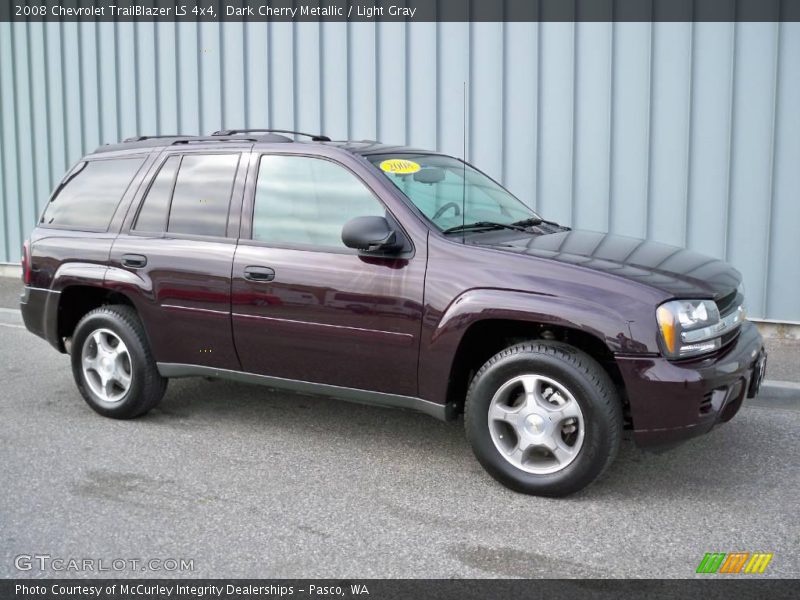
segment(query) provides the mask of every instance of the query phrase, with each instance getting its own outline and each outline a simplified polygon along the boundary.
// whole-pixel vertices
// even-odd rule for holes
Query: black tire
[[[586,353],[564,343],[547,341],[534,341],[515,345],[500,352],[486,362],[471,381],[465,403],[465,424],[466,434],[477,459],[493,477],[511,489],[527,494],[555,497],[565,496],[584,488],[604,473],[616,456],[622,435],[623,421],[621,404],[611,379],[602,367]],[[552,473],[531,473],[514,465],[502,455],[490,433],[488,412],[493,398],[503,385],[517,377],[529,374],[543,376],[555,381],[569,392],[580,407],[584,426],[582,443],[574,458],[562,469]]]
[[[160,375],[150,351],[143,327],[134,309],[123,305],[107,305],[96,309],[86,314],[77,325],[72,336],[71,364],[77,387],[90,407],[103,416],[119,419],[130,419],[143,415],[158,404],[164,395],[168,381]],[[119,399],[112,402],[106,401],[93,390],[82,366],[84,346],[91,335],[98,330],[109,330],[125,344],[129,358],[126,363],[130,373],[130,385]]]

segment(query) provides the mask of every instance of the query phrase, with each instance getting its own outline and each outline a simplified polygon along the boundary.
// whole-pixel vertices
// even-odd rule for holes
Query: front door
[[[252,171],[256,183],[250,201],[245,202],[252,224],[249,239],[240,240],[234,260],[232,276],[232,316],[235,345],[244,370],[267,376],[403,395],[417,395],[416,376],[426,258],[425,243],[419,243],[402,257],[365,257],[342,245],[341,228],[352,217],[376,215],[392,217],[376,194],[349,168],[326,158],[297,155],[264,155],[253,164]]]

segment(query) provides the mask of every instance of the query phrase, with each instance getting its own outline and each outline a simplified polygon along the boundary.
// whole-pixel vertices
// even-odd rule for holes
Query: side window
[[[385,216],[386,212],[382,204],[356,176],[343,167],[328,160],[307,157],[279,155],[263,155],[260,161],[253,218],[253,239],[276,245],[308,245],[327,248],[344,248],[341,238],[342,226],[352,218],[362,216]]]
[[[88,161],[78,166],[72,176],[48,204],[41,218],[41,224],[69,228],[106,231],[118,205],[136,173],[144,162],[144,158],[130,158],[128,159],[108,159]]]
[[[150,187],[140,209],[133,229],[137,231],[150,232],[165,232],[166,228],[170,202],[181,156],[170,156],[162,166]]]
[[[183,156],[176,179],[168,219],[167,231],[173,233],[215,236],[225,237],[230,200],[240,155],[235,154],[205,155],[193,154]]]

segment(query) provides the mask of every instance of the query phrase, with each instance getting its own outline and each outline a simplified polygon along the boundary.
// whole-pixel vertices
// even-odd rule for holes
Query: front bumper
[[[642,447],[668,446],[709,431],[717,424],[731,420],[739,410],[745,398],[756,396],[764,373],[766,358],[762,339],[753,323],[744,322],[736,339],[731,345],[712,357],[678,362],[673,362],[661,357],[616,357],[625,386],[629,402],[635,443]]]

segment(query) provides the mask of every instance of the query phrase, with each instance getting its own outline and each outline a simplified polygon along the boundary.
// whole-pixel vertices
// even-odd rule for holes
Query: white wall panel
[[[772,192],[775,125],[778,23],[754,23],[745,25],[737,24],[735,51],[733,126],[731,149],[730,196],[726,258],[742,271],[751,312],[760,315],[765,313],[765,292],[764,285],[770,239],[771,212],[774,198]],[[796,275],[800,270],[796,265],[786,264]]]
[[[595,230],[607,230],[609,225],[610,166],[611,133],[612,67],[613,23],[577,23],[575,38],[575,76],[574,105],[575,121],[573,127],[574,146],[573,153],[573,188],[572,192],[573,226]]]
[[[611,179],[609,202],[609,231],[642,237],[647,235],[650,164],[651,93],[652,23],[615,23],[613,27],[612,110],[612,130],[610,175]]]
[[[653,27],[652,56],[650,123],[650,175],[648,179],[648,216],[647,231],[649,237],[657,236],[667,242],[677,245],[685,245],[688,183],[691,100],[692,88],[692,23],[655,23]]]
[[[763,282],[757,290],[763,293],[766,297],[763,313],[778,319],[787,318],[800,319],[800,268],[798,258],[800,254],[800,143],[800,54],[800,23],[786,23],[779,26],[779,57],[776,84],[777,88],[772,183],[772,203],[769,245]]]
[[[568,223],[572,221],[572,198],[574,134],[575,29],[576,23],[547,22],[540,25],[539,67],[538,170],[539,168],[537,209],[552,220]],[[509,76],[520,76],[512,72]]]
[[[729,194],[732,121],[732,96],[735,23],[695,23],[693,33],[693,62],[690,136],[691,140],[689,154],[691,158],[688,179],[687,245],[702,252],[715,256],[723,256],[725,252],[728,225],[727,220]]]

